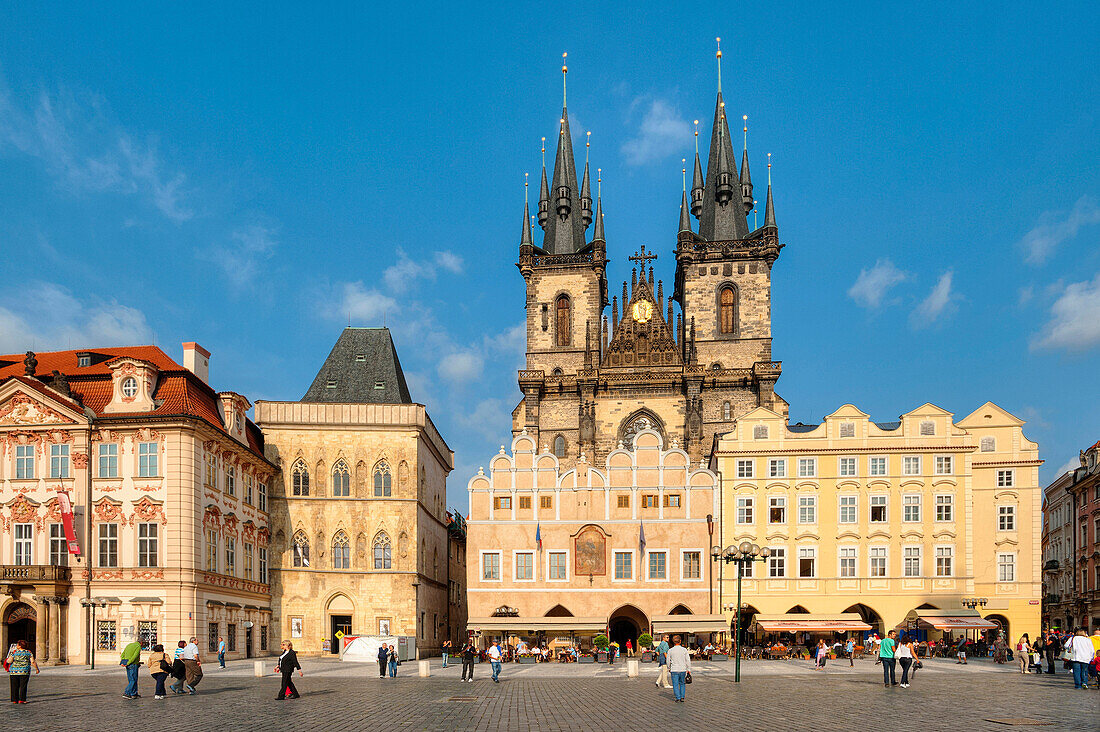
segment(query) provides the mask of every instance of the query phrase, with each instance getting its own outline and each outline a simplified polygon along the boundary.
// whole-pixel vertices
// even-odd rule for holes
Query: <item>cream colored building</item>
[[[92,645],[111,662],[126,643],[140,640],[143,650],[195,636],[204,651],[213,651],[220,636],[227,640],[229,659],[263,655],[271,651],[271,607],[267,579],[268,523],[266,490],[276,470],[263,456],[262,436],[245,415],[250,404],[234,392],[216,392],[207,384],[209,353],[194,343],[184,343],[183,367],[154,345],[0,356],[0,570],[2,646],[21,638],[30,641],[40,663],[88,663]]]
[[[468,564],[469,630],[486,638],[512,635],[538,642],[568,641],[577,635],[585,648],[594,634],[605,631],[622,645],[629,638],[636,646],[640,633],[665,630],[705,633],[726,630],[726,621],[717,614],[709,549],[708,519],[716,513],[716,476],[704,466],[691,464],[687,452],[674,445],[666,448],[656,430],[644,429],[633,435],[630,443],[613,450],[599,466],[589,464],[583,453],[569,469],[562,468],[557,457],[524,431],[512,440],[510,453],[503,449],[490,460],[488,474],[481,471],[469,481]],[[497,612],[504,605],[512,611]]]
[[[710,466],[722,475],[721,546],[750,541],[772,549],[768,562],[757,562],[743,582],[742,613],[746,624],[756,612],[767,615],[807,612],[820,615],[857,612],[881,633],[900,624],[912,610],[964,611],[963,598],[986,598],[989,602],[976,610],[1014,637],[1039,631],[1041,584],[1041,488],[1038,481],[1039,450],[1022,432],[1023,422],[990,402],[956,423],[952,414],[929,403],[901,416],[900,422],[878,424],[852,405],[845,405],[816,425],[789,425],[782,415],[761,407],[737,419],[730,431],[718,438]],[[736,569],[723,569],[720,606],[731,620],[736,602]]]
[[[420,656],[434,654],[448,634],[452,615],[461,615],[465,577],[450,577],[452,565],[464,562],[461,532],[452,531],[446,508],[446,477],[453,468],[453,455],[422,406],[412,401],[388,330],[381,328],[345,328],[302,402],[257,401],[256,419],[264,433],[267,456],[282,469],[272,490],[273,567],[273,605],[281,635],[305,653],[339,652],[340,635],[390,635],[415,637]]]

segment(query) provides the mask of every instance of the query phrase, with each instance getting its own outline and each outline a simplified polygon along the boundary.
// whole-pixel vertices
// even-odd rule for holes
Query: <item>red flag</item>
[[[72,505],[67,492],[59,489],[57,492],[57,497],[62,517],[64,530],[67,541],[70,554],[77,555],[81,555],[81,549],[75,534]]]

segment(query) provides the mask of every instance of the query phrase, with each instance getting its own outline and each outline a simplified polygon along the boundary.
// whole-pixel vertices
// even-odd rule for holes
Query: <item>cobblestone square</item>
[[[153,700],[153,683],[143,667],[138,701],[120,697],[125,675],[118,669],[50,668],[32,679],[27,706],[7,706],[1,723],[9,730],[67,730],[155,729],[162,732],[243,729],[371,730],[380,729],[443,730],[810,730],[862,730],[981,731],[1007,728],[989,719],[1029,718],[1063,730],[1096,730],[1100,721],[1100,692],[1074,690],[1069,674],[1022,676],[1011,668],[980,661],[961,667],[949,661],[927,661],[909,689],[882,687],[881,670],[869,660],[859,661],[853,670],[838,662],[817,673],[807,662],[746,662],[740,686],[734,684],[732,663],[696,664],[685,705],[674,704],[669,690],[655,688],[656,667],[645,663],[638,678],[627,678],[625,664],[592,666],[505,664],[500,685],[489,681],[489,664],[478,664],[473,683],[461,683],[457,665],[444,669],[433,659],[431,679],[418,679],[414,663],[403,664],[398,679],[379,679],[373,664],[343,664],[333,660],[304,659],[305,678],[296,679],[302,698],[277,702],[278,677],[255,678],[251,662],[232,663],[224,671],[209,665],[196,695]]]

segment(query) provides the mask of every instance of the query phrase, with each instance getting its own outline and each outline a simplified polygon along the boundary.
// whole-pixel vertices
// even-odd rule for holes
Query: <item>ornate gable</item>
[[[0,404],[0,425],[36,425],[59,424],[75,424],[74,420],[24,393],[17,392]]]
[[[617,308],[613,307],[613,321],[614,333],[607,347],[601,366],[605,368],[624,368],[663,366],[679,366],[683,363],[671,323],[663,315],[660,303],[663,298],[662,286],[660,282],[654,292],[652,267],[646,277],[645,262],[656,255],[647,254],[642,246],[640,254],[630,259],[642,262],[642,277],[632,277],[632,290],[628,298],[625,281],[623,288],[622,320],[617,318]]]

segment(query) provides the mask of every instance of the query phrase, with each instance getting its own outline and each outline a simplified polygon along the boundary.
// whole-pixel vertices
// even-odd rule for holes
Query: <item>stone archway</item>
[[[644,632],[649,632],[650,622],[645,613],[635,606],[627,604],[620,607],[610,614],[608,621],[608,632],[609,640],[619,643],[620,648],[625,650],[625,643],[629,639],[634,647],[637,648],[639,635]]]
[[[572,617],[573,613],[566,608],[562,604],[557,604],[551,608],[545,613],[545,617]]]
[[[871,632],[875,632],[879,633],[881,637],[885,637],[886,630],[881,616],[874,610],[868,606],[861,603],[858,603],[844,610],[845,613],[858,613],[863,621],[872,626]]]
[[[4,614],[4,648],[7,649],[12,644],[20,640],[27,641],[29,650],[36,652],[37,624],[37,610],[32,606],[23,602],[13,602],[6,610]]]
[[[354,606],[350,598],[341,592],[332,596],[326,605],[326,614],[329,620],[329,629],[330,653],[339,654],[343,635],[353,635],[354,621]]]
[[[988,636],[990,643],[998,637],[1003,637],[1005,641],[1011,644],[1013,642],[1010,633],[1010,627],[1008,619],[1004,615],[996,614],[986,615],[984,619],[997,624],[999,629],[989,631]]]

